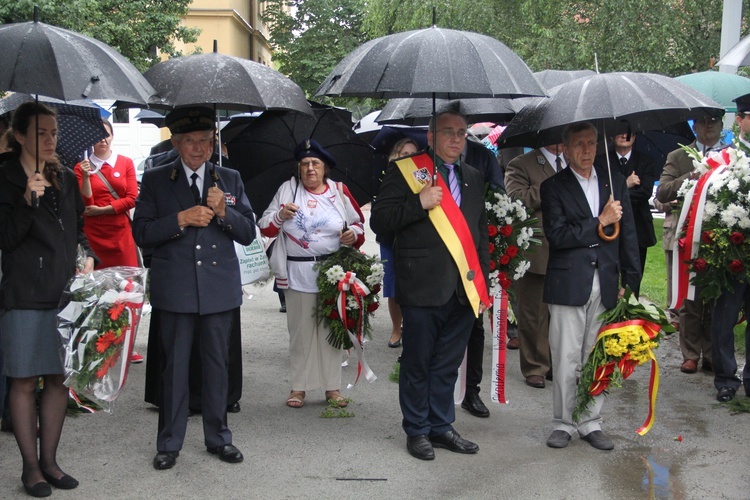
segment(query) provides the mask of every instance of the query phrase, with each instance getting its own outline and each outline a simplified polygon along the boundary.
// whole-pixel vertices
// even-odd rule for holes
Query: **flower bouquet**
[[[696,169],[701,175],[697,180],[686,179],[680,188],[677,196],[684,196],[684,206],[689,208],[681,212],[680,220],[684,235],[680,252],[683,265],[690,274],[690,284],[701,289],[701,297],[705,300],[717,299],[724,290],[731,290],[730,281],[748,283],[748,259],[750,255],[750,169],[750,159],[744,150],[728,148],[718,152],[711,152],[705,157],[691,148],[685,148],[693,158]]]
[[[649,390],[650,411],[646,422],[637,432],[642,436],[650,430],[654,416],[653,412],[657,394],[659,377],[658,365],[652,350],[658,347],[663,333],[675,332],[663,309],[651,304],[641,304],[627,286],[623,298],[619,299],[615,307],[604,312],[600,317],[603,323],[591,352],[582,369],[578,386],[573,421],[579,421],[582,416],[588,413],[588,408],[596,396],[608,393],[610,388],[621,387],[622,381],[632,374],[636,366],[651,360],[652,368]]]
[[[147,269],[131,267],[112,267],[86,274],[78,274],[69,281],[61,301],[61,310],[58,316],[58,329],[62,338],[64,362],[66,377],[65,384],[71,389],[73,398],[84,397],[92,403],[92,411],[103,410],[111,413],[113,404],[124,386],[127,376],[130,358],[145,297]]]
[[[528,250],[531,245],[541,245],[541,240],[533,236],[540,234],[539,229],[532,227],[539,220],[530,216],[530,212],[520,200],[514,200],[502,191],[489,190],[486,196],[486,206],[488,219],[489,249],[490,256],[489,291],[490,296],[497,296],[500,290],[509,294],[513,293],[512,284],[523,276],[530,267],[530,262],[524,258],[524,251]]]
[[[354,331],[369,338],[371,333],[370,317],[379,306],[378,297],[384,272],[383,266],[380,260],[366,255],[351,247],[342,246],[339,250],[316,266],[319,272],[317,280],[319,295],[317,315],[331,329],[327,341],[336,348],[351,349],[354,341],[350,333]]]

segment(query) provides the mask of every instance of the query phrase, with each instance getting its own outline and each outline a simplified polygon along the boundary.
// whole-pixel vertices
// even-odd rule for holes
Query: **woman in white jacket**
[[[286,404],[297,409],[303,406],[306,392],[323,388],[326,398],[342,408],[348,404],[340,392],[342,351],[330,345],[326,339],[329,333],[324,323],[316,318],[318,295],[316,263],[325,259],[344,245],[359,247],[364,243],[364,218],[359,207],[346,186],[328,179],[330,168],[335,165],[335,159],[314,140],[305,140],[295,150],[295,157],[298,161],[298,175],[285,182],[278,190],[259,222],[262,235],[277,238],[271,258],[271,263],[279,288],[285,289],[290,347],[291,391]]]

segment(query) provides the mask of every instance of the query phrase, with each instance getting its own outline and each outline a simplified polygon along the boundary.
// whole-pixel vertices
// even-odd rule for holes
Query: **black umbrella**
[[[552,89],[552,88],[579,78],[589,76],[596,74],[593,70],[557,70],[550,69],[533,73],[539,83],[546,89]]]
[[[336,159],[337,165],[331,169],[331,179],[342,182],[347,186],[358,203],[365,204],[372,199],[377,180],[372,173],[373,148],[358,137],[351,127],[351,114],[344,109],[325,107],[313,108],[314,116],[295,112],[265,112],[236,137],[227,143],[228,152],[234,169],[239,170],[245,183],[247,195],[257,215],[265,211],[279,186],[297,172],[297,162],[294,157],[294,149],[302,141],[309,138],[316,140]]]
[[[161,128],[165,126],[164,122],[166,116],[164,111],[158,111],[150,109],[142,109],[134,118],[142,123],[146,123],[154,125],[158,128]],[[116,106],[119,103],[115,103]]]
[[[517,100],[498,98],[474,98],[470,99],[450,100],[444,99],[436,100],[436,112],[451,110],[456,111],[464,115],[469,123],[488,121],[499,123],[510,121],[524,104],[516,104]],[[411,126],[422,125],[428,125],[432,112],[432,100],[428,98],[400,98],[390,100],[383,109],[375,121],[381,124],[402,124]]]
[[[56,108],[58,113],[58,125],[59,131],[56,151],[62,163],[71,168],[83,152],[99,141],[107,137],[108,133],[102,122],[99,105],[83,100],[71,101],[67,102],[52,98],[42,97],[39,101]],[[36,100],[32,95],[20,93],[15,93],[0,100],[0,115],[11,112],[23,103]]]
[[[82,34],[38,22],[38,12],[35,7],[34,22],[8,24],[0,26],[0,90],[36,94],[66,100],[87,98],[92,99],[123,99],[131,102],[146,103],[155,92],[139,71],[116,50],[100,41]]]
[[[671,78],[656,74],[623,72],[599,74],[577,79],[549,90],[550,97],[525,106],[508,125],[498,142],[499,147],[523,146],[538,147],[561,142],[561,132],[566,125],[582,121],[592,121],[601,130],[611,135],[624,131],[664,130],[673,124],[692,119],[720,116],[724,109],[717,103],[691,88]]]
[[[171,108],[200,105],[210,106],[216,109],[227,109],[243,111],[292,110],[309,113],[309,107],[302,89],[292,81],[274,69],[246,59],[222,54],[215,52],[185,56],[166,60],[155,65],[145,72],[145,77],[157,90],[162,100],[159,106]]]
[[[401,97],[432,97],[450,99],[473,97],[497,97],[510,98],[546,95],[525,63],[509,48],[494,38],[471,32],[444,29],[434,26],[429,28],[399,33],[375,39],[365,43],[347,55],[333,70],[317,90],[316,95],[362,97],[387,99]]]

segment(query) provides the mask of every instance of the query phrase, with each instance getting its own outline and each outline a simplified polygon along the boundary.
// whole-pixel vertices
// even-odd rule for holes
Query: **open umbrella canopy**
[[[456,111],[464,115],[469,123],[473,123],[481,121],[504,122],[510,121],[523,106],[516,104],[517,100],[498,98],[476,98],[472,99],[449,100],[441,99],[436,101],[436,109],[438,113],[449,110]],[[390,100],[382,110],[376,121],[381,124],[428,125],[433,111],[431,98],[400,98]]]
[[[100,41],[78,33],[36,21],[10,24],[0,26],[0,90],[42,95],[63,100],[80,99],[121,99],[138,103],[146,103],[155,91],[139,71],[116,50]]]
[[[40,96],[39,101],[57,109],[58,115],[58,139],[56,151],[62,163],[71,168],[86,149],[91,147],[97,142],[107,137],[108,133],[102,122],[100,107],[93,103],[84,100],[66,101]],[[11,112],[25,102],[34,101],[34,96],[21,93],[15,93],[0,100],[0,115]]]
[[[369,41],[355,49],[342,59],[316,91],[316,95],[362,97],[387,99],[399,97],[432,97],[450,99],[473,97],[501,97],[508,98],[546,95],[525,63],[509,48],[494,38],[471,32],[444,29],[433,26],[429,28],[398,33]]]
[[[265,112],[245,128],[243,132],[227,143],[228,152],[232,167],[241,173],[246,188],[246,192],[256,214],[262,214],[268,206],[279,186],[297,172],[297,162],[294,156],[294,148],[305,139],[315,139],[335,158],[337,165],[331,169],[330,177],[334,180],[344,182],[358,203],[364,204],[370,201],[377,186],[372,170],[373,148],[358,137],[352,129],[351,114],[344,109],[325,107],[315,107],[313,116],[295,112]]]
[[[724,113],[720,105],[692,88],[666,76],[646,73],[623,72],[599,74],[577,79],[549,90],[550,97],[524,107],[510,123],[498,142],[498,147],[524,146],[537,147],[561,142],[562,131],[566,125],[582,121],[591,121],[610,135],[624,131],[663,130],[676,123],[692,119],[720,116]]]
[[[593,75],[595,72],[591,70],[556,70],[550,69],[537,72],[533,74],[544,89],[550,89],[557,86],[579,78]]]
[[[693,88],[717,102],[728,112],[737,112],[736,103],[732,101],[738,97],[750,93],[750,79],[739,75],[710,70],[702,72],[688,74],[676,77],[676,80]]]
[[[301,88],[288,78],[270,67],[242,58],[212,52],[168,59],[153,66],[144,74],[147,80],[152,84],[159,94],[161,102],[157,104],[151,103],[156,107],[177,107],[201,105],[208,105],[218,109],[226,109],[244,111],[293,110],[310,114],[310,107]]]
[[[739,67],[750,65],[750,35],[743,38],[736,44],[721,58],[717,64],[720,66],[725,65]]]

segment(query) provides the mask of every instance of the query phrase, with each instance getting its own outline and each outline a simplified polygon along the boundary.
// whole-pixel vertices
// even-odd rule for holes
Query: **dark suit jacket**
[[[620,236],[612,242],[606,242],[599,237],[597,230],[599,223],[598,217],[592,216],[586,197],[572,169],[568,167],[542,183],[541,192],[544,231],[550,246],[550,252],[544,287],[544,303],[582,307],[589,299],[595,271],[598,267],[602,302],[607,309],[616,304],[620,275],[624,280],[622,287],[628,285],[637,295],[641,276],[640,263],[632,211],[625,180],[621,174],[613,171],[614,198],[621,201],[623,213],[620,223]],[[611,194],[606,170],[596,167],[599,184],[600,211],[606,204]]]
[[[395,252],[396,298],[398,304],[412,306],[440,306],[446,303],[455,291],[462,302],[466,304],[466,294],[461,283],[457,267],[446,247],[428,217],[428,212],[422,208],[418,194],[412,193],[398,168],[393,163],[388,169],[379,193],[377,203],[372,205],[371,226],[376,233],[390,231],[396,234],[394,245]],[[467,163],[462,163],[462,204],[460,208],[467,222],[477,249],[482,270],[486,281],[489,271],[489,247],[482,175]],[[446,190],[443,196],[451,196]]]
[[[632,150],[629,161],[624,165],[620,165],[618,155],[614,152],[610,152],[610,160],[613,171],[618,170],[626,178],[634,172],[640,178],[640,185],[634,186],[628,189],[635,222],[637,239],[639,247],[649,247],[655,245],[657,241],[654,229],[649,200],[652,196],[654,183],[659,179],[660,170],[648,155]],[[596,164],[606,166],[606,158],[602,156],[596,158]]]
[[[244,187],[239,172],[208,163],[202,199],[206,199],[209,187],[214,183],[210,173],[214,167],[219,176],[218,187],[226,194],[234,197],[234,206],[227,205],[225,221],[221,224],[216,216],[206,228],[188,227],[180,230],[177,220],[178,212],[192,207],[195,203],[180,158],[173,162],[144,172],[140,193],[137,200],[133,224],[134,239],[139,246],[154,248],[151,264],[150,299],[153,307],[170,312],[208,314],[231,310],[241,305],[242,297],[239,266],[233,240],[247,246],[255,238],[255,224],[253,212],[244,192]]]

